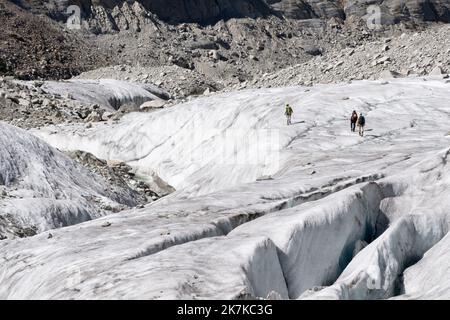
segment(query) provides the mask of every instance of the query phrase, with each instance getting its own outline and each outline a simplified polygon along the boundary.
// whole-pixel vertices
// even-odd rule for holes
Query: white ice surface
[[[108,203],[117,206],[121,203],[127,205],[137,205],[130,190],[126,188],[111,187],[102,177],[92,173],[43,141],[23,130],[0,122],[0,189],[5,192],[6,196],[0,197],[0,233],[4,236],[13,236],[14,227],[36,227],[36,231],[40,232],[90,220],[105,215],[105,212],[99,209],[101,203]]]
[[[411,275],[421,266],[440,268],[427,258],[443,251],[439,246],[448,231],[448,156],[450,113],[450,85],[441,80],[400,79],[387,83],[361,81],[350,84],[253,90],[207,97],[149,114],[130,114],[113,127],[101,125],[88,129],[80,127],[53,127],[34,132],[57,148],[87,150],[102,158],[127,161],[143,173],[154,169],[165,180],[177,188],[177,192],[144,208],[53,231],[53,238],[47,240],[46,233],[27,239],[0,242],[0,298],[145,298],[235,298],[249,296],[265,297],[274,290],[283,298],[388,298],[395,294],[407,294],[441,298],[448,287],[431,274],[416,282]],[[364,112],[368,121],[366,138],[350,133],[348,117],[353,109]],[[294,125],[287,128],[283,114],[286,101],[294,106]],[[378,279],[382,288],[368,289],[368,276],[373,276],[374,270],[379,270]],[[258,160],[244,150],[255,143],[259,146]],[[420,281],[430,280],[426,292],[417,292]],[[406,270],[404,288],[398,278]],[[448,275],[445,268],[436,272],[442,277]],[[261,137],[262,143],[250,138],[252,134]],[[264,143],[274,135],[277,143]],[[107,228],[100,227],[106,220],[112,224]],[[255,180],[269,174],[273,179]]]
[[[245,91],[198,99],[188,103],[148,114],[134,113],[125,117],[118,126],[111,127],[102,125],[87,130],[74,126],[65,130],[52,127],[36,133],[53,145],[63,149],[80,149],[91,152],[104,159],[123,160],[140,169],[143,174],[154,169],[160,177],[179,190],[179,196],[192,197],[254,181],[262,176],[273,175],[285,177],[291,175],[290,171],[303,171],[309,175],[314,169],[321,177],[331,175],[342,176],[341,172],[346,172],[349,178],[383,169],[419,156],[416,151],[419,143],[422,152],[442,147],[449,140],[445,135],[448,131],[447,123],[448,111],[445,103],[450,85],[442,81],[398,80],[391,84],[361,81],[348,85],[323,85],[308,89],[299,87]],[[363,139],[349,132],[348,114],[355,109],[367,115],[367,136]],[[294,126],[286,127],[284,116],[284,105],[288,101],[294,106]],[[360,168],[358,162],[368,164]]]

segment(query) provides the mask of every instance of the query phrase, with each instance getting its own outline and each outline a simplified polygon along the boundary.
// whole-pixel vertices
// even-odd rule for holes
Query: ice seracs
[[[403,291],[401,295],[396,297],[396,299],[450,299],[450,287],[448,274],[450,274],[450,254],[448,249],[450,244],[450,234],[447,233],[445,237],[433,247],[425,253],[424,257],[417,263],[406,270],[403,275]]]
[[[439,295],[450,290],[450,286],[444,275],[448,271],[448,267],[445,263],[440,267],[435,266],[436,271],[442,278],[430,276],[430,272],[419,280],[410,277],[430,261],[430,255],[436,257],[435,253],[442,244],[436,248],[432,248],[447,235],[450,228],[450,216],[448,209],[450,199],[447,195],[450,181],[448,157],[450,153],[450,148],[408,170],[408,174],[400,175],[385,179],[384,184],[392,190],[392,195],[383,200],[380,207],[380,211],[390,222],[390,227],[377,239],[358,254],[350,263],[333,285],[308,298],[339,299],[381,299],[401,295],[406,298],[408,294],[424,298],[439,298]],[[425,284],[424,277],[428,280],[428,292],[418,292],[417,283]],[[425,254],[428,258],[420,261]]]

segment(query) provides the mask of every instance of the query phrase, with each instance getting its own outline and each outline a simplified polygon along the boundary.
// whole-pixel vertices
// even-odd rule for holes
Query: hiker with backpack
[[[365,122],[366,124],[365,118],[361,112],[360,115],[358,118],[357,122],[359,130],[359,134],[362,138],[364,136],[364,132]]]
[[[292,124],[292,123],[291,119],[292,121],[293,110],[289,104],[286,104],[285,114],[287,119],[287,124],[288,126]]]
[[[356,111],[353,111],[353,112],[350,119],[351,123],[351,132],[355,132],[356,128],[356,124],[358,119],[358,115]]]

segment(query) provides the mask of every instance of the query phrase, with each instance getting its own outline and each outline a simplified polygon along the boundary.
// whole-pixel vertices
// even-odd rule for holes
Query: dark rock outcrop
[[[381,23],[395,23],[404,20],[435,21],[450,22],[450,1],[446,0],[266,0],[267,3],[277,12],[289,18],[299,19],[322,18],[328,19],[333,17],[340,18],[344,18],[350,16],[364,17],[368,12],[369,6],[376,5],[380,7],[381,17]]]
[[[326,18],[330,18],[334,17],[343,19],[345,16],[340,0],[266,0],[266,1],[274,11],[288,18],[299,19]]]
[[[395,23],[407,20],[430,21],[450,22],[450,1],[446,0],[343,0],[343,8],[346,16],[354,16],[363,17],[368,13],[367,10],[369,6],[374,5],[379,6],[382,14],[382,21]]]
[[[176,23],[193,22],[203,24],[211,24],[223,19],[246,17],[256,18],[271,14],[273,12],[264,0],[165,0],[142,0],[138,2],[146,9],[155,14],[161,19],[170,23]],[[110,11],[115,7],[120,6],[125,2],[131,2],[133,1],[115,0],[75,0],[70,3],[80,6],[84,15],[89,16],[92,11],[92,7],[100,6]]]
[[[250,17],[251,18],[262,17],[274,14],[294,19],[324,19],[335,18],[344,19],[349,16],[366,17],[368,6],[375,5],[380,7],[382,14],[381,19],[383,23],[394,23],[407,20],[450,22],[450,1],[446,0],[213,0],[139,0],[138,3],[149,12],[157,15],[160,19],[170,23],[186,23],[193,22],[203,24],[213,24],[220,20],[226,20],[232,18]],[[114,8],[122,8],[125,2],[130,9],[135,1],[121,0],[65,0],[53,1],[57,6],[35,0],[16,0],[24,7],[29,8],[37,12],[45,12],[53,17],[61,17],[61,10],[56,7],[66,7],[70,4],[79,5],[84,17],[91,17],[100,7],[104,9],[107,15],[113,14]],[[120,16],[120,12],[116,9],[115,14]]]

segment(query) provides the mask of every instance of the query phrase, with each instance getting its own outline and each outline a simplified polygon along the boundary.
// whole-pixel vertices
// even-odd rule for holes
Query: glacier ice
[[[171,95],[164,90],[150,84],[132,83],[111,79],[99,79],[95,80],[87,79],[73,79],[65,81],[44,81],[39,87],[46,93],[64,96],[69,96],[73,99],[87,105],[91,105],[96,104],[104,108],[111,110],[118,110],[122,104],[133,103],[138,106],[147,101],[162,99],[163,100],[169,100]],[[33,82],[22,82],[18,82],[30,86],[34,86]]]
[[[449,87],[443,80],[432,80],[410,79],[395,79],[384,85],[375,81],[359,81],[348,84],[251,90],[213,95],[147,114],[129,114],[114,125],[96,125],[88,129],[78,125],[54,126],[31,132],[58,149],[83,149],[105,159],[126,161],[144,175],[155,171],[178,191],[141,209],[135,209],[52,231],[53,237],[48,240],[46,232],[27,239],[0,241],[0,298],[157,299],[180,298],[190,299],[217,298],[233,299],[275,296],[287,299],[327,299],[444,298],[449,292],[447,253],[449,220],[449,187],[450,179],[448,159]],[[351,133],[347,119],[353,109],[363,112],[367,120],[367,135],[363,139]],[[287,101],[294,106],[294,126],[286,127],[282,108]],[[101,227],[106,221],[111,225],[107,228]]]
[[[0,186],[5,194],[0,200],[0,235],[11,237],[21,234],[24,229],[34,228],[31,233],[39,232],[87,221],[105,215],[106,211],[100,209],[102,204],[133,206],[137,204],[136,197],[128,187],[114,187],[107,183],[102,177],[92,173],[43,141],[23,130],[0,122]]]

